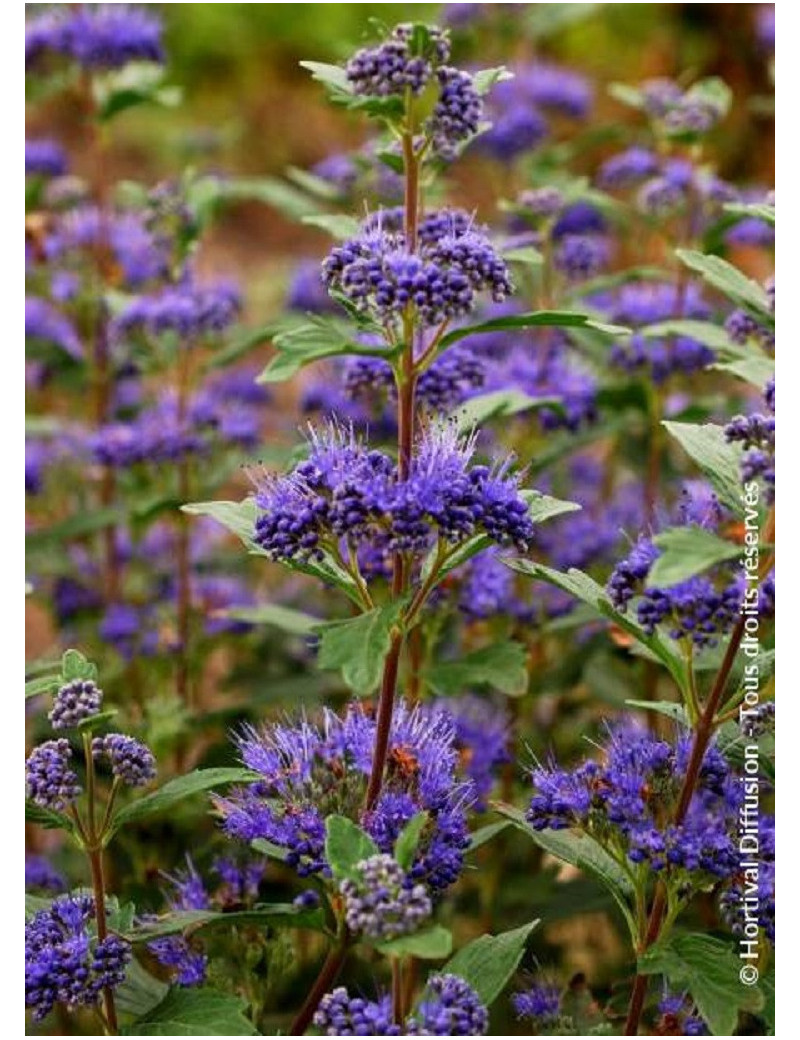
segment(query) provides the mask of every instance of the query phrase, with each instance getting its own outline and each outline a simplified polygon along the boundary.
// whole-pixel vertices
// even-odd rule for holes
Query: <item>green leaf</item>
[[[543,254],[533,246],[521,246],[503,251],[503,257],[507,262],[524,266],[541,266],[544,261]]]
[[[246,498],[240,502],[218,501],[190,503],[182,506],[182,511],[190,515],[209,516],[219,523],[238,537],[251,554],[266,557],[265,551],[253,540],[257,511],[257,507],[254,498]],[[294,561],[284,564],[291,570],[308,574],[338,587],[360,607],[358,592],[354,580],[326,553],[322,560],[306,561]]]
[[[319,228],[325,231],[335,239],[343,241],[357,237],[361,229],[360,222],[354,218],[344,214],[316,214],[303,217],[302,223]]]
[[[462,978],[473,988],[484,1005],[489,1007],[503,990],[518,967],[523,955],[528,937],[539,922],[535,920],[516,929],[496,935],[484,935],[474,940],[455,954],[442,970],[447,974],[455,974]]]
[[[99,729],[105,728],[109,722],[119,714],[118,709],[109,709],[88,717],[80,721],[77,726],[78,731],[82,733],[86,732],[91,733]]]
[[[95,90],[98,106],[97,113],[100,121],[105,122],[129,108],[143,104],[155,104],[164,107],[174,107],[181,103],[182,93],[179,87],[165,85],[162,68],[146,63],[138,62],[130,64],[121,70],[95,80]]]
[[[661,715],[685,727],[689,725],[689,721],[684,707],[680,704],[674,702],[660,701],[653,701],[626,699],[624,704],[645,711],[651,711]]]
[[[187,798],[220,786],[233,783],[245,783],[256,778],[256,774],[249,770],[238,767],[216,767],[205,769],[199,769],[169,781],[157,790],[142,797],[121,809],[115,814],[112,825],[113,831],[133,823],[138,823],[153,816],[166,812]]]
[[[304,322],[293,324],[274,335],[272,341],[277,353],[256,380],[260,383],[282,382],[290,378],[306,365],[325,358],[352,354],[359,356],[386,356],[386,349],[365,347],[353,341],[353,330],[342,322],[327,317],[309,316]]]
[[[675,438],[706,475],[722,501],[738,515],[742,515],[744,509],[742,495],[740,470],[741,450],[726,441],[723,427],[712,424],[699,425],[664,420],[663,424],[671,436]]]
[[[49,909],[52,903],[52,899],[46,897],[36,896],[29,893],[25,893],[25,918],[28,920],[40,911]]]
[[[286,633],[296,635],[310,635],[320,623],[320,619],[298,610],[275,604],[266,604],[253,607],[238,607],[215,611],[212,616],[259,625],[267,625],[275,627]]]
[[[626,614],[622,614],[614,609],[604,589],[588,575],[575,568],[563,573],[526,559],[503,559],[505,564],[518,572],[547,582],[569,593],[592,608],[599,616],[611,621],[630,635],[657,660],[667,668],[681,691],[686,693],[688,680],[685,662],[671,641],[659,632],[648,635],[641,626]]]
[[[593,14],[601,5],[597,3],[548,3],[533,5],[526,9],[521,9],[519,14],[525,16],[530,31],[535,39],[541,40],[585,19]]]
[[[61,686],[61,677],[57,675],[51,676],[44,676],[28,680],[25,684],[25,696],[26,700],[33,697],[56,691]]]
[[[499,833],[506,829],[510,826],[510,820],[501,820],[484,826],[479,828],[471,834],[467,854],[471,853],[489,842]]]
[[[511,696],[520,696],[526,692],[528,687],[527,656],[524,646],[520,643],[508,640],[470,652],[453,661],[439,661],[429,670],[426,677],[431,686],[443,695],[453,695],[475,686],[487,685]]]
[[[136,1017],[144,1016],[164,1000],[169,990],[169,985],[150,974],[134,957],[128,964],[123,983],[115,989],[115,1002],[119,1012]]]
[[[662,554],[656,559],[648,576],[648,583],[661,587],[675,585],[724,561],[736,559],[741,555],[742,549],[740,545],[723,539],[712,532],[695,525],[669,528],[652,538]]]
[[[732,1036],[737,1026],[739,1008],[756,1014],[763,1006],[763,995],[757,986],[746,986],[741,982],[739,973],[743,963],[738,957],[729,943],[706,934],[684,934],[671,936],[665,943],[649,948],[638,960],[638,971],[644,974],[664,974],[675,990],[688,989],[701,1015],[706,1021],[713,1035]]]
[[[695,340],[715,351],[728,351],[733,343],[724,327],[708,322],[692,319],[670,319],[640,328],[637,333],[647,339],[661,338],[671,336],[684,336]]]
[[[390,957],[400,957],[411,956],[423,959],[435,960],[442,959],[450,955],[452,951],[452,935],[450,931],[441,925],[433,925],[424,930],[377,944],[376,948],[384,955]]]
[[[623,914],[632,936],[636,936],[636,925],[629,907],[635,896],[634,887],[629,877],[612,857],[590,836],[582,832],[570,830],[536,830],[530,825],[521,811],[513,806],[495,802],[491,805],[496,811],[507,818],[540,847],[558,859],[582,870],[594,877],[609,891]]]
[[[776,222],[776,210],[774,205],[763,203],[730,202],[723,205],[723,209],[725,212],[741,218],[752,218],[760,220],[774,227]]]
[[[72,834],[76,833],[74,823],[70,817],[61,812],[40,806],[30,799],[26,799],[25,806],[25,819],[30,822],[35,823],[46,829],[63,829]]]
[[[245,1015],[247,1002],[242,998],[217,991],[208,987],[196,988],[175,987],[159,1004],[144,1015],[133,1025],[123,1030],[123,1035],[166,1036],[206,1036],[257,1035],[257,1031]]]
[[[553,408],[557,411],[561,406],[561,399],[556,397],[533,397],[514,389],[487,392],[469,399],[452,412],[450,418],[456,425],[459,431],[468,431],[494,418],[511,416],[525,411],[546,408]]]
[[[591,328],[612,336],[625,335],[629,333],[629,329],[596,321],[585,314],[569,311],[545,311],[540,311],[491,319],[477,324],[456,329],[442,337],[439,346],[439,352],[456,342],[468,336],[487,332],[539,327],[582,327]]]
[[[641,91],[627,84],[616,82],[612,82],[608,87],[608,92],[611,97],[630,108],[639,109],[643,108],[644,100]]]
[[[304,60],[299,62],[300,66],[310,72],[313,79],[321,83],[330,89],[338,93],[352,94],[352,88],[347,78],[344,68],[330,64]]]
[[[272,207],[290,219],[299,220],[311,215],[323,212],[323,207],[306,193],[276,177],[265,177],[261,178],[235,178],[228,180],[220,179],[207,190],[206,208],[212,211],[225,203],[248,202],[257,202]]]
[[[124,511],[117,507],[79,513],[49,526],[32,530],[26,534],[26,546],[28,551],[32,552],[54,546],[59,546],[69,540],[79,538],[118,524],[125,519]]]
[[[427,812],[423,811],[415,814],[406,824],[401,831],[395,843],[394,857],[404,871],[408,871],[412,864],[424,829],[429,819]]]
[[[249,329],[234,335],[223,349],[214,353],[208,362],[208,368],[213,369],[224,367],[239,359],[256,347],[268,342],[273,334],[275,327],[274,323],[269,324],[255,329]]]
[[[379,850],[370,836],[348,818],[333,814],[326,819],[326,833],[325,850],[326,858],[337,880],[358,877],[357,863],[377,854]]]
[[[301,928],[322,931],[325,926],[325,914],[321,908],[306,909],[288,904],[257,905],[250,909],[237,911],[193,910],[176,910],[140,927],[128,929],[124,936],[130,943],[146,943],[154,939],[186,932],[193,933],[213,927],[253,926],[266,928],[275,926]]]
[[[97,667],[81,653],[74,649],[69,649],[63,654],[61,663],[62,677],[63,682],[70,682],[74,680],[96,680],[98,676]]]
[[[700,275],[703,279],[738,305],[756,316],[761,321],[769,325],[774,324],[774,316],[771,310],[769,298],[763,287],[745,275],[732,265],[718,256],[704,254],[694,250],[679,249],[675,252],[680,261]]]
[[[224,501],[216,501],[189,503],[182,506],[182,511],[190,515],[207,516],[212,518],[238,537],[249,550],[257,552],[262,552],[253,540],[257,511],[257,507],[254,499],[249,497],[240,502]]]
[[[497,83],[507,81],[514,78],[514,73],[504,66],[495,67],[479,70],[473,73],[473,83],[478,94],[482,96],[486,95]]]
[[[340,669],[344,680],[357,695],[365,695],[374,690],[380,681],[385,659],[391,644],[392,630],[400,618],[404,605],[404,601],[400,600],[368,611],[354,618],[317,625],[316,630],[320,637],[318,657],[318,666],[322,669]]]
[[[582,506],[577,503],[556,498],[533,489],[522,490],[521,495],[528,503],[528,514],[534,523],[540,524],[564,514],[581,510]]]

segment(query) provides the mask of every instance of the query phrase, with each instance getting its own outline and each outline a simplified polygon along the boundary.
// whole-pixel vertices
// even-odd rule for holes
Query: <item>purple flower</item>
[[[555,267],[564,273],[569,280],[576,281],[589,278],[600,272],[607,265],[610,255],[610,247],[606,238],[596,235],[578,235],[569,234],[560,237],[554,256]]]
[[[478,132],[483,112],[482,100],[469,73],[447,66],[437,69],[440,91],[438,100],[426,128],[432,138],[434,150],[444,158],[453,158],[458,145],[466,141]]]
[[[539,982],[531,985],[524,991],[513,994],[511,1000],[518,1018],[531,1018],[535,1023],[544,1025],[552,1023],[559,1017],[561,1008],[561,992],[558,986],[545,982]]]
[[[151,751],[142,743],[127,735],[115,733],[100,737],[95,737],[92,743],[92,754],[95,759],[107,757],[114,778],[129,786],[139,787],[147,785],[156,776],[156,763]]]
[[[598,183],[604,187],[613,188],[627,187],[638,183],[656,173],[659,167],[659,161],[656,155],[648,149],[638,146],[633,146],[609,158],[601,165],[597,178]]]
[[[76,330],[68,318],[46,301],[36,296],[25,296],[25,337],[31,339],[54,345],[65,351],[72,359],[79,360],[83,357],[84,351]]]
[[[393,1022],[391,998],[387,995],[376,1002],[357,997],[351,998],[345,987],[338,987],[323,997],[314,1015],[313,1023],[324,1035],[337,1036],[401,1036],[401,1028]]]
[[[25,925],[25,1004],[33,1009],[33,1017],[37,1021],[44,1019],[58,1002],[68,1007],[95,1005],[104,987],[118,987],[124,980],[126,967],[131,957],[130,946],[114,934],[98,942],[90,937],[89,923],[95,916],[94,902],[87,896],[73,897],[68,895],[57,899],[46,909],[36,913]]]
[[[467,314],[474,308],[478,292],[489,292],[494,300],[501,301],[514,290],[506,266],[482,231],[472,226],[465,214],[458,211],[438,213],[428,218],[434,222],[429,229],[420,229],[419,253],[408,253],[402,233],[393,229],[394,217],[390,210],[385,219],[381,216],[367,220],[361,236],[335,247],[323,263],[323,279],[329,290],[340,292],[360,311],[373,315],[382,322],[397,327],[405,308],[411,305],[426,326],[436,326],[448,319]]]
[[[314,260],[303,260],[298,263],[293,274],[287,293],[286,303],[287,309],[301,312],[322,313],[338,312],[339,308],[335,302],[328,294],[321,276],[319,264]]]
[[[117,69],[131,61],[163,62],[164,56],[161,40],[162,27],[160,20],[144,9],[122,4],[82,5],[75,10],[57,9],[45,12],[26,24],[26,64],[28,68],[48,52],[71,58],[88,69]]]
[[[131,304],[115,319],[114,330],[117,336],[139,329],[155,336],[168,331],[177,332],[184,340],[208,335],[221,331],[237,320],[241,307],[241,299],[238,288],[231,282],[227,280],[208,285],[196,285],[188,280],[182,284],[164,289],[153,295],[140,297]]]
[[[77,776],[71,767],[72,752],[68,741],[63,738],[44,742],[32,751],[26,762],[26,774],[27,796],[42,808],[63,811],[69,807],[79,796],[81,791]]]
[[[294,726],[277,724],[261,730],[245,729],[238,740],[243,763],[259,775],[259,780],[215,800],[229,835],[249,843],[262,837],[287,850],[287,862],[300,876],[327,871],[324,853],[325,818],[330,812],[339,811],[344,797],[359,805],[371,769],[376,723],[357,706],[352,706],[343,718],[324,711],[320,727],[303,721]],[[458,877],[463,864],[464,850],[469,841],[465,813],[472,799],[471,787],[455,778],[458,756],[452,719],[439,709],[407,708],[402,702],[395,709],[390,739],[387,774],[382,796],[374,810],[361,822],[383,853],[390,854],[402,828],[419,810],[428,812],[430,817],[408,877],[435,890],[447,887]]]
[[[436,28],[429,28],[427,40],[422,53],[416,52],[412,24],[402,24],[394,28],[389,39],[376,47],[360,49],[348,62],[345,69],[347,79],[356,94],[379,97],[402,95],[408,90],[415,95],[420,94],[433,75],[433,65],[446,61],[449,54],[449,40],[447,34]]]
[[[356,935],[362,934],[374,940],[385,941],[416,931],[432,912],[432,905],[425,886],[409,884],[401,867],[391,855],[378,854],[356,864],[358,878],[347,878],[340,883],[340,892],[344,899],[345,918],[348,929]]]
[[[148,227],[140,214],[128,212],[102,212],[93,206],[83,206],[66,212],[59,220],[43,246],[49,261],[66,261],[74,253],[95,253],[100,250],[109,249],[127,287],[136,288],[154,279],[166,276],[169,268],[169,250],[166,243],[156,236]]]
[[[60,687],[55,697],[54,706],[47,716],[54,730],[77,727],[81,722],[99,713],[104,693],[92,680],[84,680],[76,679]]]
[[[460,696],[441,700],[436,703],[443,710],[449,711],[453,719],[456,732],[456,742],[460,750],[463,770],[472,782],[476,797],[476,809],[483,809],[494,784],[499,766],[509,762],[510,716],[501,702],[466,693]],[[492,554],[484,553],[478,559],[486,557],[493,561]],[[503,570],[511,576],[510,569],[500,564]]]
[[[475,149],[491,156],[501,162],[511,162],[518,156],[531,150],[544,140],[548,133],[547,123],[543,116],[529,104],[520,100],[500,110],[493,111],[491,125],[481,133],[475,143]]]
[[[25,175],[34,174],[49,177],[55,177],[63,175],[67,169],[67,158],[62,146],[54,140],[43,138],[25,139]]]
[[[414,1015],[407,1022],[407,1035],[467,1036],[484,1035],[488,1032],[489,1020],[488,1011],[470,985],[458,976],[450,974],[436,974],[429,977],[425,996]]]
[[[26,854],[25,861],[25,890],[35,889],[55,894],[62,892],[67,888],[65,879],[44,856]]]

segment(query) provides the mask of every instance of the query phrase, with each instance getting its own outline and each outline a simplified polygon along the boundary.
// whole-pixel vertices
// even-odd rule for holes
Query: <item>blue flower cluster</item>
[[[39,855],[26,854],[25,861],[25,890],[36,890],[53,894],[58,894],[64,891],[67,886],[64,877],[50,862],[46,857]]]
[[[774,946],[775,940],[775,818],[765,814],[759,818],[757,867],[746,867],[744,871],[736,873],[720,894],[719,903],[721,914],[735,935],[750,934],[750,930],[746,930],[748,925],[754,923],[759,927]]]
[[[660,624],[665,624],[670,637],[676,640],[688,638],[698,647],[713,645],[719,635],[730,631],[738,618],[743,596],[743,584],[741,578],[728,579],[719,587],[708,577],[697,575],[669,587],[642,587],[659,551],[648,538],[641,538],[626,558],[616,565],[607,584],[607,591],[614,606],[623,613],[631,601],[639,594],[636,606],[637,619],[648,634],[652,634]]]
[[[475,147],[500,162],[509,163],[539,145],[552,131],[548,117],[558,117],[577,120],[587,117],[592,101],[592,91],[587,80],[576,72],[555,64],[538,61],[527,65],[512,66],[513,78],[496,84],[490,93],[487,106],[491,126],[477,138]]]
[[[319,727],[304,720],[295,726],[273,725],[259,731],[248,729],[237,739],[243,763],[259,775],[259,780],[215,800],[228,834],[249,843],[261,837],[287,850],[287,863],[301,876],[328,871],[324,853],[325,819],[331,812],[359,813],[372,763],[376,723],[361,707],[353,704],[342,718],[326,710]],[[433,892],[447,887],[459,877],[468,840],[466,813],[474,798],[469,784],[457,779],[458,752],[452,718],[439,708],[407,707],[402,701],[395,708],[389,746],[387,776],[376,807],[360,821],[383,853],[390,854],[403,827],[417,812],[426,811],[431,815],[407,878],[412,883],[425,883]]]
[[[98,713],[102,704],[103,692],[92,680],[76,679],[60,687],[55,697],[54,705],[47,716],[54,730],[76,727],[83,721]]]
[[[627,726],[612,731],[604,747],[602,761],[587,760],[571,771],[552,766],[538,767],[532,772],[535,791],[526,815],[535,830],[579,828],[592,835],[614,857],[624,856],[633,863],[647,863],[652,871],[677,874],[681,883],[703,885],[709,880],[728,880],[738,872],[738,818],[742,788],[721,752],[713,745],[707,749],[700,771],[698,785],[684,821],[680,825],[664,824],[665,811],[675,804],[691,751],[691,735],[683,733],[673,745]]]
[[[60,811],[67,809],[82,794],[78,778],[71,766],[72,752],[68,740],[61,738],[46,741],[34,748],[26,762],[26,780],[27,796],[42,808]]]
[[[532,983],[526,990],[511,995],[512,1005],[518,1017],[532,1020],[538,1026],[550,1026],[560,1017],[562,996],[559,987],[552,983],[546,982]]]
[[[85,68],[96,70],[117,69],[132,61],[164,62],[161,21],[149,11],[124,4],[82,4],[73,9],[68,5],[58,5],[30,20],[26,26],[25,48],[26,68],[30,68],[50,54],[70,58]]]
[[[486,809],[487,799],[494,784],[499,767],[512,761],[509,751],[511,729],[509,711],[500,701],[466,693],[457,697],[444,699],[436,703],[439,707],[450,712],[454,722],[456,734],[456,743],[460,751],[461,767],[472,783],[476,798],[475,809]],[[503,565],[502,570],[512,578],[512,572]],[[489,554],[482,554],[478,560]]]
[[[345,921],[350,932],[380,941],[390,940],[415,931],[432,913],[431,900],[424,885],[409,883],[402,868],[392,856],[384,853],[373,856],[356,864],[357,878],[347,878],[340,883],[340,891],[344,901]]]
[[[352,433],[331,425],[322,435],[312,434],[310,457],[287,475],[261,481],[256,498],[259,509],[254,538],[274,560],[319,556],[325,544],[333,546],[342,538],[354,549],[379,537],[381,545],[397,551],[423,551],[438,539],[455,544],[483,531],[494,542],[525,550],[533,538],[533,526],[516,480],[505,465],[495,469],[471,463],[475,441],[461,441],[452,426],[430,427],[418,445],[407,480],[400,480],[394,460],[356,440]]]
[[[447,61],[450,51],[449,38],[447,32],[433,27],[427,29],[419,47],[412,24],[404,23],[393,28],[389,39],[376,47],[360,49],[348,62],[345,69],[347,79],[357,94],[378,97],[404,94],[406,90],[417,96],[432,78],[435,66]]]
[[[367,1035],[371,1036],[422,1035],[453,1036],[485,1035],[488,1029],[488,1012],[473,989],[460,977],[450,974],[434,974],[428,980],[427,995],[415,1013],[407,1019],[402,1028],[393,1022],[391,1000],[387,995],[376,1001],[369,1001],[359,997],[351,998],[345,987],[339,987],[323,998],[314,1017],[314,1023],[325,1035],[336,1036]]]
[[[45,177],[55,177],[63,175],[67,170],[67,160],[65,152],[59,143],[50,139],[41,138],[25,139],[25,175],[39,175]]]
[[[658,1008],[661,1018],[659,1025],[659,1035],[699,1036],[711,1034],[688,994],[678,994],[666,993],[659,1003]]]
[[[426,326],[435,326],[473,311],[478,293],[488,292],[495,301],[503,300],[514,291],[507,267],[484,233],[460,211],[435,213],[420,227],[418,253],[410,253],[402,232],[392,229],[391,211],[385,225],[380,217],[368,219],[360,236],[335,247],[323,263],[323,279],[329,291],[340,292],[360,311],[370,314],[399,332],[403,313],[410,308]]]
[[[643,282],[625,286],[616,293],[593,297],[591,302],[605,313],[610,320],[634,329],[673,318],[707,320],[711,318],[711,310],[696,285],[690,285],[680,292],[673,283]],[[646,371],[657,384],[662,384],[673,374],[689,374],[707,368],[716,359],[713,351],[703,343],[684,335],[655,338],[646,338],[635,330],[633,335],[614,342],[610,355],[611,363],[628,372]]]
[[[775,487],[775,387],[773,378],[765,388],[764,397],[771,414],[767,415],[753,413],[747,416],[736,416],[724,427],[726,440],[730,443],[740,444],[744,450],[740,468],[742,482],[747,483],[762,479],[766,487],[766,497],[769,502],[774,501]]]
[[[172,887],[166,898],[170,909],[179,911],[216,909],[224,911],[227,907],[251,904],[257,897],[266,869],[265,860],[246,861],[240,864],[228,857],[216,857],[211,863],[211,871],[220,881],[211,893],[187,853],[186,869],[162,875]],[[173,970],[176,984],[183,987],[202,985],[206,980],[208,958],[197,940],[178,935],[162,937],[148,943],[148,948],[162,965]]]
[[[44,1019],[58,1002],[68,1007],[96,1005],[103,988],[120,986],[124,979],[126,966],[131,956],[130,946],[116,935],[110,935],[98,942],[90,937],[89,924],[95,916],[94,902],[88,897],[63,896],[57,899],[47,908],[36,913],[25,925],[25,1005],[32,1008],[35,1021]]]
[[[432,140],[434,150],[441,158],[450,159],[454,157],[458,146],[478,133],[483,112],[483,104],[471,74],[445,65],[437,70],[440,93],[432,114],[426,125],[426,129]]]
[[[114,778],[128,786],[137,787],[145,786],[156,776],[156,766],[153,754],[144,744],[125,734],[114,733],[94,738],[92,744],[92,754],[96,760],[107,758]]]
[[[139,329],[156,336],[169,331],[176,332],[182,339],[187,340],[223,330],[236,320],[241,308],[241,299],[238,288],[228,280],[209,285],[198,285],[188,278],[183,283],[168,287],[155,294],[137,297],[115,320],[113,326],[114,334],[118,336]]]

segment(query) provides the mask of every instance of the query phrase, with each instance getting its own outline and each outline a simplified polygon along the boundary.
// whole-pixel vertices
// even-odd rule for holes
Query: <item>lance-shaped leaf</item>
[[[528,937],[539,922],[536,920],[513,930],[494,935],[484,935],[474,940],[455,954],[442,970],[445,974],[453,974],[462,978],[473,988],[484,1005],[489,1007],[503,990],[518,967],[523,955]]]
[[[205,910],[176,910],[125,932],[125,939],[132,943],[147,943],[154,939],[177,934],[190,933],[217,927],[249,926],[258,927],[288,927],[321,931],[325,926],[325,914],[321,908],[304,909],[291,903],[278,903],[270,905],[261,904],[246,910],[227,911]]]
[[[450,417],[460,431],[467,431],[481,425],[491,419],[507,417],[525,412],[547,408],[558,412],[563,410],[561,399],[555,396],[533,397],[518,390],[509,389],[488,392],[469,399],[453,411]]]
[[[523,314],[511,315],[492,319],[473,325],[455,329],[443,336],[439,344],[439,352],[453,344],[469,336],[489,332],[544,327],[578,328],[582,327],[591,328],[611,336],[629,335],[629,329],[598,321],[585,314],[569,311],[538,311]]]
[[[301,611],[276,604],[265,604],[253,607],[235,607],[213,612],[213,617],[223,618],[255,625],[265,625],[275,627],[286,633],[296,635],[311,635],[317,626],[321,623],[321,619]]]
[[[123,826],[139,822],[172,809],[187,798],[230,783],[244,783],[257,779],[257,774],[241,767],[217,767],[205,769],[199,769],[169,781],[157,790],[139,798],[116,813],[113,820],[112,832]]]
[[[678,249],[676,254],[680,261],[697,273],[709,284],[729,298],[738,306],[746,310],[761,322],[770,326],[774,325],[774,317],[766,290],[756,282],[749,278],[730,263],[717,256],[704,254],[696,250]]]
[[[541,848],[562,861],[583,870],[595,878],[610,892],[621,911],[632,936],[636,937],[636,926],[631,909],[635,894],[633,883],[628,875],[614,859],[590,836],[581,832],[569,830],[536,830],[530,825],[521,811],[515,807],[497,802],[491,805],[499,813],[507,818]]]
[[[742,453],[739,447],[727,441],[722,427],[714,424],[701,425],[664,420],[663,425],[672,437],[676,439],[687,453],[698,465],[708,478],[721,500],[738,515],[742,515],[744,508],[742,498],[740,467]]]

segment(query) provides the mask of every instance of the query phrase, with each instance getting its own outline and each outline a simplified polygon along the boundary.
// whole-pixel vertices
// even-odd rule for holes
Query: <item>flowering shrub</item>
[[[340,111],[370,127],[365,143],[279,177],[238,177],[190,168],[154,186],[113,176],[114,136],[128,109],[174,105],[160,16],[132,5],[76,4],[33,10],[26,24],[26,61],[38,134],[26,140],[26,372],[32,414],[26,449],[29,591],[52,651],[28,662],[26,1007],[44,1032],[140,1035],[623,1035],[771,1034],[775,929],[774,724],[775,337],[774,198],[770,190],[726,181],[720,139],[737,99],[719,77],[610,85],[618,124],[597,135],[602,84],[548,57],[484,69],[481,54],[508,48],[508,29],[539,38],[598,5],[445,5],[440,26],[411,22],[380,28],[342,63],[300,62]],[[332,239],[289,274],[282,313],[261,326],[249,322],[264,303],[223,270],[219,222],[238,218],[263,205]],[[751,29],[759,62],[775,36],[762,11]],[[69,147],[39,132],[46,119],[70,120]],[[473,207],[470,177],[498,195]],[[572,957],[588,922],[598,949]]]

